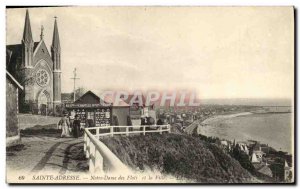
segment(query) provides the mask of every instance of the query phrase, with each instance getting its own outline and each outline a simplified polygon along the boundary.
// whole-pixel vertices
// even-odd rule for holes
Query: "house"
[[[290,178],[289,177],[291,173],[292,168],[288,165],[287,161],[285,159],[284,170],[284,181],[289,181],[292,179]]]
[[[24,89],[11,74],[7,71],[6,72],[6,146],[10,146],[19,142],[20,140],[20,133],[18,115],[19,111],[18,106],[19,94],[19,90],[23,90]]]
[[[107,103],[111,104],[112,108],[113,116],[114,119],[112,120],[115,120],[113,124],[114,125],[126,126],[131,124],[130,117],[130,105],[121,99],[121,97],[118,101],[120,102],[116,103],[110,96],[105,96],[104,101]]]
[[[249,155],[249,150],[246,143],[242,142],[238,142],[237,144],[239,148],[239,150],[243,151],[244,152],[248,155]]]
[[[251,151],[252,157],[255,155],[257,160],[260,162],[262,162],[263,158],[263,157],[265,154],[262,150],[261,146],[259,142],[256,142],[253,146]]]
[[[231,151],[232,147],[231,142],[226,140],[221,140],[220,142],[220,146],[221,146],[223,150],[230,151]]]
[[[265,154],[269,154],[270,150],[270,146],[269,148],[268,144],[261,144],[261,151],[265,153]]]
[[[146,100],[147,99],[143,96],[145,95],[128,95],[128,97],[127,99],[123,99],[126,103],[130,105],[130,118],[132,122],[133,125],[141,125],[141,119],[144,118],[152,118],[154,123],[152,124],[156,124],[157,120],[156,111],[155,113],[154,107],[154,103],[147,105]]]
[[[129,108],[130,106],[125,102],[120,99],[120,104],[119,102],[117,106],[109,97],[102,99],[94,93],[92,91],[88,91],[80,97],[73,103],[66,103],[65,106],[68,111],[75,111],[75,114],[79,115],[79,118],[81,121],[82,126],[87,127],[109,126],[114,125],[127,126],[129,123],[129,117],[130,113]]]
[[[74,111],[77,116],[78,114],[80,121],[81,119],[81,125],[84,127],[106,126],[108,126],[112,125],[112,106],[103,106],[104,102],[104,101],[94,93],[92,91],[88,91],[74,102],[75,103],[67,103],[66,102],[65,107],[69,112]]]
[[[252,153],[252,154],[250,158],[252,164],[255,163],[260,163],[260,162],[257,157],[255,153]]]
[[[257,172],[258,172],[269,177],[273,177],[273,175],[272,171],[268,165],[267,163],[257,163],[253,164],[253,165]]]

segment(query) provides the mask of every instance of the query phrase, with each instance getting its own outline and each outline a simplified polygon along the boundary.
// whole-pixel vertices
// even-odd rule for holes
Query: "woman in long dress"
[[[66,113],[65,112],[64,117],[62,117],[59,123],[61,125],[62,131],[61,135],[62,139],[64,137],[70,137],[70,130],[69,132],[70,123],[68,117],[67,118],[68,114]]]
[[[74,110],[73,109],[70,113],[69,119],[70,123],[70,127],[73,128],[73,124],[75,117],[76,114]]]
[[[80,134],[80,119],[77,119],[80,117],[77,115],[75,115],[75,119],[73,123],[73,136],[76,138],[78,138]]]

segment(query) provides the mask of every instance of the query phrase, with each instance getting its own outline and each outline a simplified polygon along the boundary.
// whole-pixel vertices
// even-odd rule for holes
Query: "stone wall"
[[[19,134],[18,119],[18,90],[16,86],[7,78],[6,79],[6,137],[11,137],[16,136]]]

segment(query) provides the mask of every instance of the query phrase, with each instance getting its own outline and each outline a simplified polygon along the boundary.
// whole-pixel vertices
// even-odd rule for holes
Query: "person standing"
[[[73,136],[76,138],[78,138],[80,134],[80,120],[78,115],[75,115],[75,118],[73,122]]]
[[[74,110],[73,109],[70,113],[69,119],[70,123],[70,127],[73,128],[73,122],[76,114]]]
[[[68,116],[68,113],[66,112],[65,111],[64,115],[59,122],[60,127],[61,125],[62,131],[61,135],[62,139],[64,137],[70,137],[70,135],[69,128],[70,124]]]
[[[163,122],[161,118],[159,118],[157,122],[157,125],[163,125]]]

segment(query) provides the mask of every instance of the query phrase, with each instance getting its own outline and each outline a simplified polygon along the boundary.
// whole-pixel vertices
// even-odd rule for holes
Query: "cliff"
[[[144,170],[150,169],[159,171],[164,174],[168,174],[180,178],[202,183],[244,183],[257,182],[257,180],[234,159],[225,153],[221,149],[214,145],[206,142],[197,137],[193,136],[174,134],[164,134],[162,135],[153,133],[145,136],[137,135],[127,137],[123,136],[116,136],[112,138],[107,138],[101,139],[121,160],[124,163],[135,169]]]

